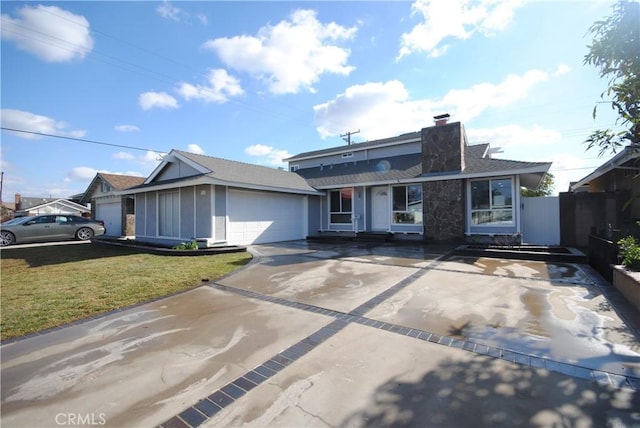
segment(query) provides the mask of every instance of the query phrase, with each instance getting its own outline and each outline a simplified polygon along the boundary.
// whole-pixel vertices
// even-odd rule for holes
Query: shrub
[[[622,258],[622,264],[628,269],[636,271],[640,270],[640,247],[637,242],[633,236],[628,236],[618,241],[619,251],[620,255]]]
[[[187,242],[184,242],[174,247],[174,249],[179,250],[196,250],[198,249],[198,245],[196,241],[195,240]]]

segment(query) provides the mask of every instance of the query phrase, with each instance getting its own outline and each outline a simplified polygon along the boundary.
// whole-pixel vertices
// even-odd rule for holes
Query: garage
[[[106,230],[106,235],[113,236],[122,236],[122,225],[121,204],[118,202],[114,203],[96,203],[96,220],[103,220]]]
[[[306,237],[305,223],[306,215],[306,200],[305,196],[286,194],[237,190],[228,190],[228,210],[229,226],[228,243],[236,245],[245,245],[302,239]]]

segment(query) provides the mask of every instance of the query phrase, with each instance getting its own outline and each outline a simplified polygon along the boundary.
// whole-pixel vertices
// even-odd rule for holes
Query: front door
[[[380,187],[371,187],[372,203],[372,210],[371,217],[372,215],[371,225],[372,231],[388,231],[390,224],[389,195],[389,186],[384,186]]]

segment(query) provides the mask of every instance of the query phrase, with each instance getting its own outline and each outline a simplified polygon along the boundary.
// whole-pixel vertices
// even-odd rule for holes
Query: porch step
[[[544,246],[521,246],[501,247],[486,245],[463,245],[456,248],[454,252],[455,255],[480,257],[531,260],[538,261],[571,263],[588,264],[588,257],[576,248],[555,246],[548,247]]]

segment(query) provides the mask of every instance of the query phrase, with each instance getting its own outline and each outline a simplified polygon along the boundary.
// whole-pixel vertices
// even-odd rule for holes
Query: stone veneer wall
[[[423,214],[424,240],[447,241],[465,240],[465,209],[464,186],[463,180],[444,180],[446,181],[427,182],[423,183]]]
[[[449,124],[429,127],[422,129],[421,133],[422,147],[422,168],[423,174],[437,173],[442,172],[458,172],[464,170],[464,133],[460,122],[454,122]]]

